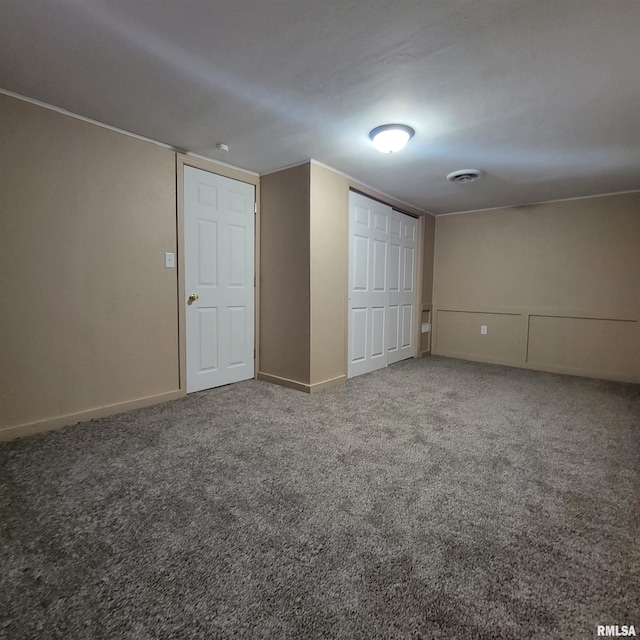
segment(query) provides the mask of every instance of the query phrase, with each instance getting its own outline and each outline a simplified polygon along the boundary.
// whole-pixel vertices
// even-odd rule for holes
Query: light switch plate
[[[483,335],[487,335],[488,329],[487,325],[481,325],[481,334]]]
[[[175,254],[171,252],[166,252],[165,255],[165,266],[168,268],[174,268],[175,266]]]
[[[421,324],[421,333],[429,333],[431,329],[431,324],[427,322]]]

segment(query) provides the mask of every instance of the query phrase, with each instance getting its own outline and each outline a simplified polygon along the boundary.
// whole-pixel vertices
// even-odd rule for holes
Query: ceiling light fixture
[[[415,130],[406,125],[398,124],[387,124],[376,127],[370,132],[369,136],[377,150],[383,153],[392,153],[400,151],[415,134]]]

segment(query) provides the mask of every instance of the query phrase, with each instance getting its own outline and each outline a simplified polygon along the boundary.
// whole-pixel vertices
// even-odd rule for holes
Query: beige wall
[[[260,377],[277,382],[290,382],[300,385],[309,385],[310,379],[310,164],[304,164],[261,177],[261,216],[260,227],[261,241],[260,264]]]
[[[435,320],[434,353],[503,363],[539,369],[634,381],[640,381],[640,196],[640,192],[437,217],[436,224],[434,277],[434,306]],[[480,325],[488,325],[487,336],[480,335]]]
[[[432,323],[433,274],[434,262],[435,217],[428,215],[422,217],[423,233],[423,261],[422,312],[421,323]],[[432,332],[421,334],[420,350],[422,355],[430,354]]]
[[[164,251],[176,251],[175,156],[170,150],[0,94],[0,272],[3,309],[0,324],[0,439],[39,430],[41,422],[54,426],[128,407],[174,397],[179,387],[177,307],[177,270],[164,268]]]
[[[422,295],[422,308],[425,309],[430,307],[432,303],[433,289],[434,244],[435,238],[435,225],[436,217],[428,215],[423,217],[422,221],[423,227],[423,272]]]
[[[311,385],[320,385],[346,376],[347,343],[346,326],[346,311],[348,267],[348,207],[349,189],[345,177],[316,164],[311,164],[310,218],[311,306]]]

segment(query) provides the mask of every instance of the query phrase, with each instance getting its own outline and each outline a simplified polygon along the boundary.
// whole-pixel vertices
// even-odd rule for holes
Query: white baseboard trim
[[[177,399],[186,395],[186,391],[179,390],[125,402],[113,404],[62,416],[0,429],[0,441],[6,441],[35,434],[54,430],[86,421],[100,418]]]

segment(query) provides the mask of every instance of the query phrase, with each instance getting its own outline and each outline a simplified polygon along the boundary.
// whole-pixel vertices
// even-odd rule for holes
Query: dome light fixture
[[[369,136],[377,150],[383,153],[392,153],[397,152],[404,148],[410,139],[414,136],[415,132],[412,128],[406,125],[398,124],[385,124],[372,129]]]

